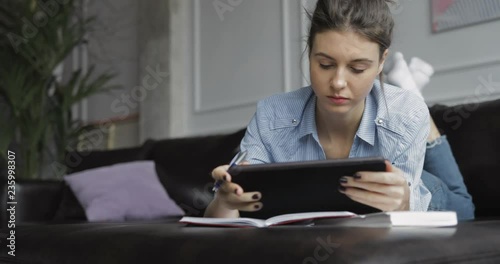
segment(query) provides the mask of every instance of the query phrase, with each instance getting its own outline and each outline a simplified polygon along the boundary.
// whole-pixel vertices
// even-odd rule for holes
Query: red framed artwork
[[[500,18],[500,0],[431,0],[432,10],[432,29],[434,33],[445,31],[457,28],[493,20]]]

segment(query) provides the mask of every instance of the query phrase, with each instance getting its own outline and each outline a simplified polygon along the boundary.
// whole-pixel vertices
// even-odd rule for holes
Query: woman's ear
[[[379,63],[378,76],[381,73],[384,67],[385,62],[387,58],[389,51],[389,49],[386,49],[383,54],[382,57],[380,64]]]

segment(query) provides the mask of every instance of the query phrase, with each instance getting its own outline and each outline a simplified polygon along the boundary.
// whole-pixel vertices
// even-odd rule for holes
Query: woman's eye
[[[364,72],[366,70],[355,69],[357,68],[351,68],[354,73],[356,74],[360,74]]]
[[[329,69],[333,67],[335,65],[330,65],[320,64],[320,67],[323,69]]]

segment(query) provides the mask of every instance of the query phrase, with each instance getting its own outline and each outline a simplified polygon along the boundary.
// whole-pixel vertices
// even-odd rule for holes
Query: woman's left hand
[[[405,211],[409,210],[409,204],[410,190],[407,181],[405,180],[403,171],[393,166],[386,160],[386,163],[388,170],[387,172],[359,172],[355,174],[361,177],[352,177],[346,176],[341,179],[341,186],[339,191],[345,194],[353,200],[372,207],[377,208],[383,211]]]

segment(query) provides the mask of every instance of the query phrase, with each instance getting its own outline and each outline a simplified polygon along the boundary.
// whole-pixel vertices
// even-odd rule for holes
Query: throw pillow
[[[66,176],[65,180],[70,187],[85,211],[88,221],[114,221],[154,219],[172,216],[180,216],[185,214],[169,196],[160,182],[156,173],[154,161],[137,161],[136,162],[124,163],[98,168],[83,171]]]

